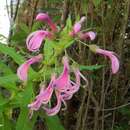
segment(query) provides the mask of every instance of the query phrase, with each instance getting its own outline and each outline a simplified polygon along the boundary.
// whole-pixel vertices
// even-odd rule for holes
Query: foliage
[[[25,62],[27,58],[32,55],[36,55],[38,52],[28,53],[25,47],[25,41],[28,34],[35,31],[40,28],[42,28],[45,26],[40,22],[34,22],[31,28],[24,23],[20,23],[18,28],[14,28],[13,33],[11,37],[8,45],[0,44],[0,52],[1,56],[0,67],[0,130],[33,130],[39,117],[43,119],[45,125],[47,126],[48,130],[65,130],[62,124],[64,123],[67,128],[68,122],[70,128],[78,130],[78,126],[84,130],[85,130],[86,126],[84,123],[85,122],[90,130],[94,128],[94,130],[101,129],[108,129],[113,126],[112,130],[125,130],[129,129],[129,124],[128,124],[130,117],[129,107],[125,107],[116,111],[109,112],[111,111],[99,111],[111,106],[112,107],[122,103],[126,99],[122,98],[126,96],[129,100],[129,95],[123,95],[122,91],[123,92],[130,90],[124,86],[128,86],[129,80],[127,74],[127,70],[123,69],[126,67],[120,69],[124,70],[125,74],[117,75],[112,77],[107,68],[107,63],[99,57],[93,56],[79,41],[75,38],[70,37],[68,34],[72,30],[73,24],[73,19],[78,16],[87,15],[87,24],[84,24],[84,26],[88,26],[88,31],[93,27],[98,34],[96,41],[88,42],[89,45],[96,42],[105,48],[113,49],[117,50],[118,54],[125,56],[127,55],[124,50],[123,55],[121,51],[123,46],[119,41],[122,41],[122,39],[118,39],[121,34],[125,34],[122,32],[117,32],[120,34],[116,34],[117,30],[116,24],[121,22],[116,19],[120,19],[118,12],[120,5],[116,3],[111,0],[102,1],[104,0],[94,0],[90,1],[86,0],[82,3],[81,1],[71,0],[69,4],[69,9],[71,16],[71,18],[68,14],[68,18],[66,21],[66,25],[60,30],[56,35],[58,36],[56,40],[45,39],[43,47],[40,51],[43,53],[44,58],[41,65],[38,64],[38,70],[36,66],[29,69],[29,78],[26,84],[19,80],[16,74],[18,66]],[[51,73],[55,72],[59,74],[63,68],[60,63],[62,54],[71,55],[70,62],[73,63],[73,62],[79,67],[80,71],[86,72],[90,72],[89,75],[89,86],[85,88],[81,86],[81,92],[76,95],[68,104],[68,108],[65,113],[60,113],[59,115],[51,117],[47,116],[42,110],[43,114],[39,112],[34,112],[32,118],[29,118],[30,112],[27,106],[32,100],[33,102],[35,96],[38,92],[40,88],[38,84],[49,80]],[[48,0],[45,6],[45,10],[53,14],[56,12],[60,13],[59,10],[63,10],[62,0]],[[53,18],[60,20],[59,15],[55,14],[57,15]],[[121,9],[122,9],[125,4],[121,4]],[[86,88],[88,95],[84,92]],[[120,60],[124,62],[125,58]],[[54,9],[50,7],[54,5]],[[4,37],[0,36],[0,40]],[[75,63],[74,59],[78,59]],[[122,23],[126,26],[125,22]],[[112,121],[113,124],[110,127]],[[88,116],[85,118],[86,114]],[[34,14],[37,12],[33,12]],[[119,42],[121,45],[120,47]],[[97,61],[99,64],[98,66]]]
[[[27,84],[21,84],[16,74],[16,70],[13,70],[16,69],[18,67],[12,68],[11,66],[6,65],[6,62],[4,60],[1,60],[0,64],[2,74],[0,78],[0,84],[2,90],[0,94],[0,111],[1,118],[0,119],[2,119],[0,124],[2,125],[0,126],[4,130],[14,130],[15,128],[16,130],[32,130],[36,121],[38,116],[38,113],[35,113],[32,119],[29,119],[29,109],[27,108],[27,106],[33,98],[35,94],[33,90],[35,82],[33,83],[32,80],[36,80],[41,72],[37,72],[33,70],[32,67],[29,72],[29,78],[30,80],[28,80]],[[58,42],[57,41],[52,41],[47,39],[47,38],[44,44],[43,52],[45,56],[44,56],[44,65],[47,66],[52,64],[55,64],[55,62],[57,60],[57,56],[62,53],[63,51],[64,50],[69,47],[74,43],[74,40],[68,35],[72,28],[71,18],[69,17],[66,23],[66,25],[61,34],[60,34],[61,39]],[[16,45],[14,44],[11,48],[9,45],[5,45],[3,44],[2,43],[0,44],[0,53],[9,58],[9,59],[11,58],[14,65],[17,66],[21,64],[25,61],[25,58],[21,54],[24,50],[22,51],[21,49],[19,52],[16,49],[14,49],[14,45],[17,47],[17,44],[21,42],[24,41],[25,37],[29,33],[29,28],[26,25],[23,24],[20,25],[20,31],[11,37],[11,40],[12,42],[17,43]],[[61,124],[59,119],[58,116],[49,117],[47,115],[44,115],[45,120],[49,130],[57,130],[58,128],[59,130],[64,130],[63,126]],[[94,65],[94,66],[80,66],[80,68],[81,70],[96,70],[96,69],[100,69],[101,67],[104,67],[100,65],[99,67],[98,65]],[[14,113],[14,110],[16,111],[17,114],[18,114],[18,117],[16,119],[12,119],[12,114]],[[36,28],[39,28],[39,26],[40,24],[37,24],[37,23],[33,25],[32,29],[34,31],[36,30]],[[45,72],[48,73],[49,75],[51,74],[51,67],[50,68],[48,67],[48,71]],[[61,68],[55,68],[56,71],[61,71]],[[7,92],[8,98],[7,97],[5,97],[4,91]],[[44,71],[44,75],[46,75]]]

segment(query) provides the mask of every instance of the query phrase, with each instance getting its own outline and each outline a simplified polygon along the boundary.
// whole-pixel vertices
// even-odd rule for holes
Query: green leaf
[[[9,101],[8,100],[2,97],[1,93],[0,95],[0,112],[2,112],[5,104]]]
[[[72,45],[74,42],[75,41],[71,39],[67,42],[69,43],[66,43],[65,48],[64,46],[65,49]]]
[[[0,61],[0,71],[4,73],[4,75],[8,75],[13,74],[13,71],[8,67],[10,66],[7,66],[4,62]]]
[[[103,65],[95,65],[87,66],[81,65],[79,66],[81,71],[83,70],[87,70],[91,71],[100,69],[101,68],[105,66]]]
[[[59,116],[52,116],[52,117],[45,115],[46,125],[47,123],[48,129],[49,130],[65,130],[60,121],[58,117]]]
[[[72,26],[71,16],[69,14],[69,18],[68,16],[66,23],[66,27],[70,29]]]
[[[95,6],[96,7],[100,4],[102,0],[93,0],[93,3]]]
[[[44,54],[45,62],[47,65],[49,61],[50,63],[50,60],[54,54],[54,50],[53,47],[54,49],[53,45],[54,47],[54,42],[47,39],[45,42],[44,47]]]
[[[20,107],[21,111],[19,116],[18,119],[17,123],[16,124],[16,130],[33,130],[33,127],[36,120],[36,116],[34,115],[32,119],[29,119],[29,109],[27,105],[32,101],[31,98],[32,100],[33,90],[33,86],[32,82],[29,81],[25,87],[26,87],[24,91],[24,93],[23,91],[20,95],[20,97],[16,97],[17,99],[20,103]]]
[[[33,27],[32,25],[31,31],[33,32],[37,30],[42,27],[43,24],[40,22],[36,22],[38,21],[34,22]]]
[[[18,79],[17,75],[13,74],[11,75],[0,77],[0,85],[5,88],[11,90],[17,90],[17,88],[15,82],[19,80]]]
[[[27,107],[27,106],[31,101],[31,100],[33,93],[33,86],[32,81],[28,81],[27,85],[25,87],[24,91],[18,96],[21,96],[17,98],[17,100],[21,100],[19,101],[22,107]]]
[[[36,120],[36,115],[33,115],[32,119],[29,119],[29,109],[26,107],[24,107],[20,109],[20,114],[17,121],[16,126],[16,130],[33,130],[34,124]]]
[[[16,30],[16,28],[14,28],[14,33],[11,37],[11,43],[13,40],[16,44],[17,43],[23,44],[26,38],[30,31],[28,26],[26,24],[22,23],[21,23],[17,26],[19,26],[19,31]],[[17,32],[16,33],[16,31],[17,31]]]
[[[0,109],[0,130],[3,130],[4,123],[4,119],[2,111]]]
[[[20,65],[21,64],[24,62],[24,58],[19,54],[16,52],[16,50],[11,47],[9,47],[6,45],[0,43],[0,52],[6,55],[9,55],[16,63]]]
[[[13,42],[13,44],[16,43],[23,44],[24,40],[25,41],[27,34],[26,34],[22,31],[20,31],[16,33],[11,37],[11,42]]]
[[[72,31],[72,24],[71,17],[69,16],[66,22],[66,25],[61,33],[59,43],[58,47],[59,45],[59,48],[64,49],[65,49],[70,46],[74,43],[74,39],[68,34]]]
[[[11,120],[12,119],[8,119],[10,118],[6,115],[0,112],[0,116],[2,116],[0,118],[2,118],[1,122],[0,120],[1,123],[0,130],[14,130],[14,126]]]
[[[17,53],[15,49],[11,47],[9,47],[6,45],[0,43],[0,52],[6,55],[9,55],[14,61],[15,62],[19,65],[22,65],[20,64],[24,63],[25,59],[24,59],[22,55],[21,57],[21,55]],[[31,75],[29,76],[31,80],[37,76],[37,74],[34,70],[30,68],[29,74]]]
[[[69,33],[72,29],[72,23],[70,15],[66,21],[66,25],[61,33],[61,36],[65,38],[67,36],[68,36]]]
[[[30,30],[29,28],[26,24],[22,23],[20,23],[19,26],[22,31],[26,33],[24,34],[28,34]]]

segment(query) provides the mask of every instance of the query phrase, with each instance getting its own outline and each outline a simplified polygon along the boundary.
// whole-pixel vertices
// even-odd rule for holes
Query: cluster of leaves
[[[39,113],[33,116],[34,117],[30,120],[28,115],[29,111],[27,107],[27,104],[31,101],[32,97],[32,95],[34,95],[33,88],[33,84],[30,80],[24,88],[21,88],[24,86],[18,85],[19,81],[15,72],[7,65],[2,61],[0,63],[0,70],[2,70],[2,75],[0,78],[1,93],[0,94],[0,126],[2,130],[23,130],[32,130],[35,122]],[[0,52],[11,57],[14,62],[19,65],[25,61],[24,57],[17,53],[16,50],[6,45],[0,44]],[[55,127],[62,130],[63,129],[61,125],[57,116],[53,117],[50,117],[44,116],[47,123],[49,127],[56,125]],[[20,113],[17,120],[13,119],[12,115],[15,108],[18,112],[18,109],[20,109]],[[30,71],[31,79],[34,79],[35,77],[35,71],[31,69]]]
[[[32,119],[29,119],[29,111],[27,106],[33,98],[35,94],[34,90],[35,90],[36,79],[40,78],[39,77],[39,72],[34,71],[31,67],[29,74],[29,79],[26,85],[21,83],[18,78],[16,74],[16,70],[18,66],[22,64],[25,60],[25,59],[22,55],[23,50],[19,50],[19,52],[16,50],[18,48],[20,42],[24,42],[26,37],[29,32],[29,28],[25,25],[21,25],[21,31],[20,31],[14,35],[11,39],[12,43],[16,43],[15,45],[16,49],[14,47],[9,47],[9,45],[5,45],[1,43],[0,46],[1,59],[0,64],[0,90],[1,88],[0,95],[0,129],[3,130],[32,130],[36,121],[38,116],[44,119],[45,122],[48,127],[49,130],[64,130],[63,126],[61,125],[60,120],[57,116],[49,117],[42,112],[38,112],[33,115]],[[70,18],[68,18],[67,23],[64,29],[61,34],[61,39],[57,42],[52,42],[48,40],[45,41],[44,46],[43,52],[44,54],[44,64],[48,65],[52,63],[54,59],[54,56],[57,56],[62,53],[62,51],[71,46],[74,42],[74,40],[70,37],[68,35],[69,32],[72,27],[72,23]],[[81,71],[82,70],[94,70],[99,69],[104,66],[99,65],[87,66],[79,65]],[[45,75],[51,75],[47,73],[52,72],[51,68],[48,68]],[[34,30],[38,27],[35,24],[32,30]],[[59,71],[60,68],[55,68]],[[10,65],[13,64],[13,67]]]

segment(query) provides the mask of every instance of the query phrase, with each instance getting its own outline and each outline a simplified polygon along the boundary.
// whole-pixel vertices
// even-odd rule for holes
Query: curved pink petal
[[[119,68],[119,62],[116,56],[115,55],[111,55],[111,57],[108,57],[111,59],[112,69],[112,73],[114,74],[118,72]]]
[[[41,90],[40,94],[36,97],[36,99],[40,98],[41,99],[43,104],[47,104],[50,100],[54,89],[53,86],[53,84],[55,80],[55,75],[52,75],[51,80],[48,86],[45,90]],[[43,86],[42,88],[44,88]]]
[[[74,69],[75,78],[75,82],[70,80],[69,84],[68,85],[67,89],[64,93],[69,95],[73,96],[73,94],[77,92],[79,90],[80,86],[81,78],[86,82],[86,85],[88,85],[88,81],[81,73],[79,69],[80,68],[75,68],[74,66],[73,71]],[[65,96],[63,94],[61,95]]]
[[[43,90],[43,92],[40,92],[40,94],[38,96],[36,96],[36,100],[40,99],[42,101],[43,104],[47,104],[51,98],[53,92],[53,89],[52,86],[51,86],[52,84],[50,84],[45,90]],[[42,91],[42,90],[41,91]]]
[[[42,104],[42,100],[38,99],[37,100],[30,104],[28,104],[28,108],[30,108],[30,110],[33,110],[31,111],[35,110],[36,111],[40,109],[38,108],[40,108]]]
[[[63,91],[67,89],[67,87],[69,80],[70,76],[69,78],[69,67],[68,58],[67,57],[63,57],[63,61],[64,67],[63,71],[60,76],[56,79],[53,85],[58,91]]]
[[[72,83],[74,82],[71,82],[73,85],[72,84],[73,87],[71,91],[73,91],[73,93],[75,93],[79,90],[80,86],[80,72],[78,68],[75,68],[74,71],[74,75],[75,73],[76,80],[75,84]]]
[[[53,31],[57,31],[57,27],[56,26],[52,21],[48,14],[44,13],[40,13],[36,16],[36,20],[44,22],[44,21],[49,25],[52,30]]]
[[[30,34],[27,38],[26,43],[28,50],[33,52],[34,50],[34,52],[39,50],[40,46],[41,46],[42,42],[46,37],[50,36],[50,33],[48,31],[40,30],[35,32],[34,32]]]
[[[61,96],[59,92],[56,92],[57,102],[56,106],[55,106],[52,108],[48,108],[44,107],[44,109],[49,116],[53,116],[57,114],[60,110],[62,102],[62,100]]]
[[[71,95],[71,96],[79,90],[80,86],[80,79],[81,75],[80,77],[80,72],[78,68],[74,68],[74,73],[76,78],[76,82],[70,81],[68,85],[68,88],[65,92],[66,94]]]
[[[39,95],[36,97],[35,101],[28,105],[28,106],[31,110],[35,110],[36,111],[40,108],[42,104],[47,104],[49,101],[52,95],[53,91],[54,90],[50,87],[48,87],[48,88],[44,90],[42,87],[43,90],[41,90]],[[41,93],[41,91],[42,91],[42,92]]]
[[[96,36],[96,33],[92,32],[91,30],[90,32],[82,33],[80,35],[80,39],[85,40],[94,40]]]
[[[78,33],[79,31],[80,33],[81,28],[81,24],[80,23],[76,23],[73,28],[73,31],[74,35]]]
[[[71,36],[75,36],[76,34],[80,32],[82,23],[85,21],[86,17],[84,15],[80,20],[79,22],[78,20],[78,22],[74,24],[73,29],[70,33]]]
[[[29,64],[25,63],[21,65],[17,70],[17,76],[18,76],[20,80],[25,81],[27,80],[28,74],[28,70],[30,66]]]
[[[30,39],[37,33],[40,31],[34,31],[36,32],[31,32],[33,33],[29,34],[26,40],[26,43],[29,43]]]
[[[48,14],[46,13],[39,13],[38,15],[37,13],[36,20],[42,21],[46,21],[46,23],[49,19],[50,21],[50,18]]]
[[[28,60],[20,66],[17,70],[17,76],[18,76],[20,80],[25,81],[26,81],[28,76],[28,72],[30,65],[36,62],[39,62],[42,58],[42,54],[40,54],[38,55],[33,57]]]
[[[42,54],[38,54],[37,56],[33,56],[33,57],[26,61],[26,63],[31,65],[31,64],[41,61],[43,57]]]
[[[45,89],[44,90],[44,85],[41,89],[39,95],[36,96],[35,101],[28,105],[28,107],[32,110],[38,110],[41,106],[43,104],[47,104],[50,100],[54,89],[53,89],[52,85],[55,79],[55,75],[52,75],[51,80],[47,88]]]
[[[114,74],[118,72],[119,68],[119,62],[118,58],[114,55],[114,52],[101,49],[97,48],[99,49],[96,49],[96,52],[105,56],[108,56],[111,61],[111,65],[112,73]]]
[[[70,100],[72,98],[73,94],[64,93],[62,94],[61,95],[64,100]]]

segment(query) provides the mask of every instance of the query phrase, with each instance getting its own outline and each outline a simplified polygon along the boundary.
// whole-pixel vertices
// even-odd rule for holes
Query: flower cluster
[[[22,64],[17,70],[17,74],[20,80],[25,81],[27,81],[28,77],[28,71],[31,64],[38,62],[42,60],[42,54],[40,54],[38,55],[33,57],[26,61],[24,61],[26,62]]]
[[[62,102],[66,107],[66,102],[64,101],[71,99],[74,93],[75,93],[79,90],[80,84],[80,79],[82,76],[84,80],[87,81],[85,77],[81,74],[78,68],[73,68],[73,70],[75,77],[75,82],[70,79],[70,69],[68,59],[65,55],[63,58],[63,62],[64,66],[63,71],[58,78],[55,74],[52,74],[50,83],[49,83],[48,87],[45,88],[44,84],[40,91],[39,95],[37,96],[36,97],[34,102],[28,105],[28,106],[31,110],[31,111],[35,110],[35,111],[39,109],[42,104],[44,105],[48,104],[51,99],[53,92],[54,91],[56,95],[57,101],[57,105],[52,108],[48,108],[45,106],[43,107],[47,114],[51,116],[57,114],[59,112]]]
[[[51,19],[48,15],[49,14],[41,13],[36,16],[36,20],[41,21],[48,23],[49,27],[50,25],[51,30],[50,32],[46,30],[39,30],[32,33],[27,37],[26,41],[27,49],[32,52],[34,52],[38,51],[41,46],[42,43],[44,39],[49,38],[51,38],[53,33],[51,33],[57,31],[56,25],[53,23]],[[17,74],[20,80],[25,81],[27,81],[28,76],[26,75],[28,75],[28,71],[31,64],[33,64],[42,60],[42,54],[38,54],[40,55],[35,56],[28,60],[20,66],[17,70]]]
[[[26,41],[26,43],[28,50],[33,52],[38,51],[42,43],[45,38],[50,38],[50,40],[54,32],[57,32],[57,30],[56,26],[52,21],[50,17],[49,18],[48,14],[43,13],[39,13],[36,17],[36,20],[39,21],[46,22],[49,26],[51,29],[51,31],[50,32],[46,30],[39,30],[34,32],[29,35]]]
[[[43,85],[40,90],[39,94],[36,96],[34,101],[28,105],[29,109],[33,112],[39,110],[40,107],[43,106],[43,108],[46,112],[48,115],[52,116],[58,113],[61,107],[62,103],[66,106],[66,101],[72,98],[73,95],[79,90],[80,86],[81,78],[83,78],[87,83],[87,79],[80,73],[80,71],[78,67],[73,67],[73,71],[70,69],[69,60],[67,56],[64,56],[62,59],[64,67],[62,73],[58,76],[57,77],[55,73],[51,75],[51,80],[48,86]],[[43,41],[47,38],[51,39],[52,41],[54,36],[58,31],[58,30],[56,26],[52,21],[48,14],[44,13],[40,13],[36,16],[36,20],[44,22],[46,22],[49,26],[51,30],[50,31],[41,29],[36,31],[32,33],[27,37],[26,44],[28,50],[32,52],[40,51],[39,50]],[[86,17],[82,17],[79,21],[75,23],[72,29],[68,35],[73,38],[77,37],[82,40],[94,40],[96,36],[96,33],[92,32],[93,31],[85,32],[81,32],[81,26],[84,21],[85,21]],[[40,62],[43,58],[42,53],[38,55],[34,56],[23,63],[17,70],[17,74],[20,80],[25,81],[29,80],[28,79],[28,72],[30,65],[31,65],[37,62]],[[111,60],[111,66],[113,75],[114,74],[118,71],[119,67],[119,63],[118,59],[113,52],[101,49],[95,45],[88,45],[91,51],[106,56]],[[56,97],[57,101],[56,105],[52,108],[48,107],[50,102],[52,101],[52,96],[54,92]],[[70,72],[74,72],[75,78],[73,82],[70,77]]]
[[[34,32],[33,32],[27,37],[26,42],[27,49],[32,52],[40,51],[39,50],[43,41],[47,38],[52,39],[52,38],[55,34],[54,33],[58,31],[56,26],[52,21],[50,17],[49,18],[48,14],[44,13],[40,13],[36,16],[36,20],[44,22],[46,22],[49,26],[51,30],[52,31],[45,30],[41,29],[43,30],[38,30]],[[82,17],[80,21],[74,24],[72,31],[70,32],[70,36],[74,37],[79,35],[80,40],[81,39],[88,40],[88,39],[90,40],[94,40],[96,35],[95,33],[91,31],[89,32],[83,33],[79,30],[81,30],[81,24],[85,21],[86,17]],[[18,77],[23,81],[27,81],[27,79],[28,75],[27,77],[28,70],[31,64],[35,64],[33,63],[41,61],[42,57],[42,54],[40,54],[40,55],[32,57],[32,58],[28,60],[24,63],[18,68],[17,73]]]
[[[79,20],[81,21],[76,22],[73,27],[72,31],[70,33],[71,36],[75,37],[76,36],[80,36],[78,37],[82,40],[94,40],[96,36],[96,33],[91,31],[87,32],[83,32],[85,33],[81,32],[81,26],[84,21],[85,21],[86,17],[84,16]]]
[[[100,49],[98,46],[94,45],[89,45],[89,47],[92,52],[106,56],[111,60],[111,69],[113,74],[117,73],[119,69],[119,62],[118,58],[117,58],[115,53],[111,51]]]
[[[42,86],[39,94],[36,96],[35,101],[28,105],[31,111],[37,111],[43,105],[44,105],[43,107],[47,114],[51,116],[57,114],[59,111],[61,107],[62,103],[66,106],[66,102],[64,101],[71,99],[74,93],[75,93],[79,90],[80,84],[80,80],[81,76],[86,82],[87,80],[80,72],[78,68],[74,67],[73,70],[75,77],[75,82],[70,79],[70,68],[68,59],[65,55],[63,58],[63,65],[64,63],[63,71],[58,78],[57,76],[56,78],[56,74],[52,74],[50,83],[49,83],[48,87],[45,87],[45,85]],[[44,13],[41,13],[36,16],[36,20],[43,21],[47,23],[50,26],[51,30],[50,32],[46,30],[39,30],[32,33],[28,36],[26,41],[27,49],[32,52],[34,52],[38,51],[42,43],[46,38],[50,38],[51,39],[54,34],[54,32],[57,32],[57,30],[56,26],[52,21],[48,15]],[[17,70],[17,74],[20,80],[25,81],[29,80],[28,79],[28,72],[30,65],[40,61],[43,59],[42,54],[40,54],[38,55],[33,57],[24,62]],[[54,90],[57,100],[57,105],[52,108],[48,108],[46,107],[49,102],[51,101],[53,92]],[[75,34],[77,33],[79,32],[75,32]]]

